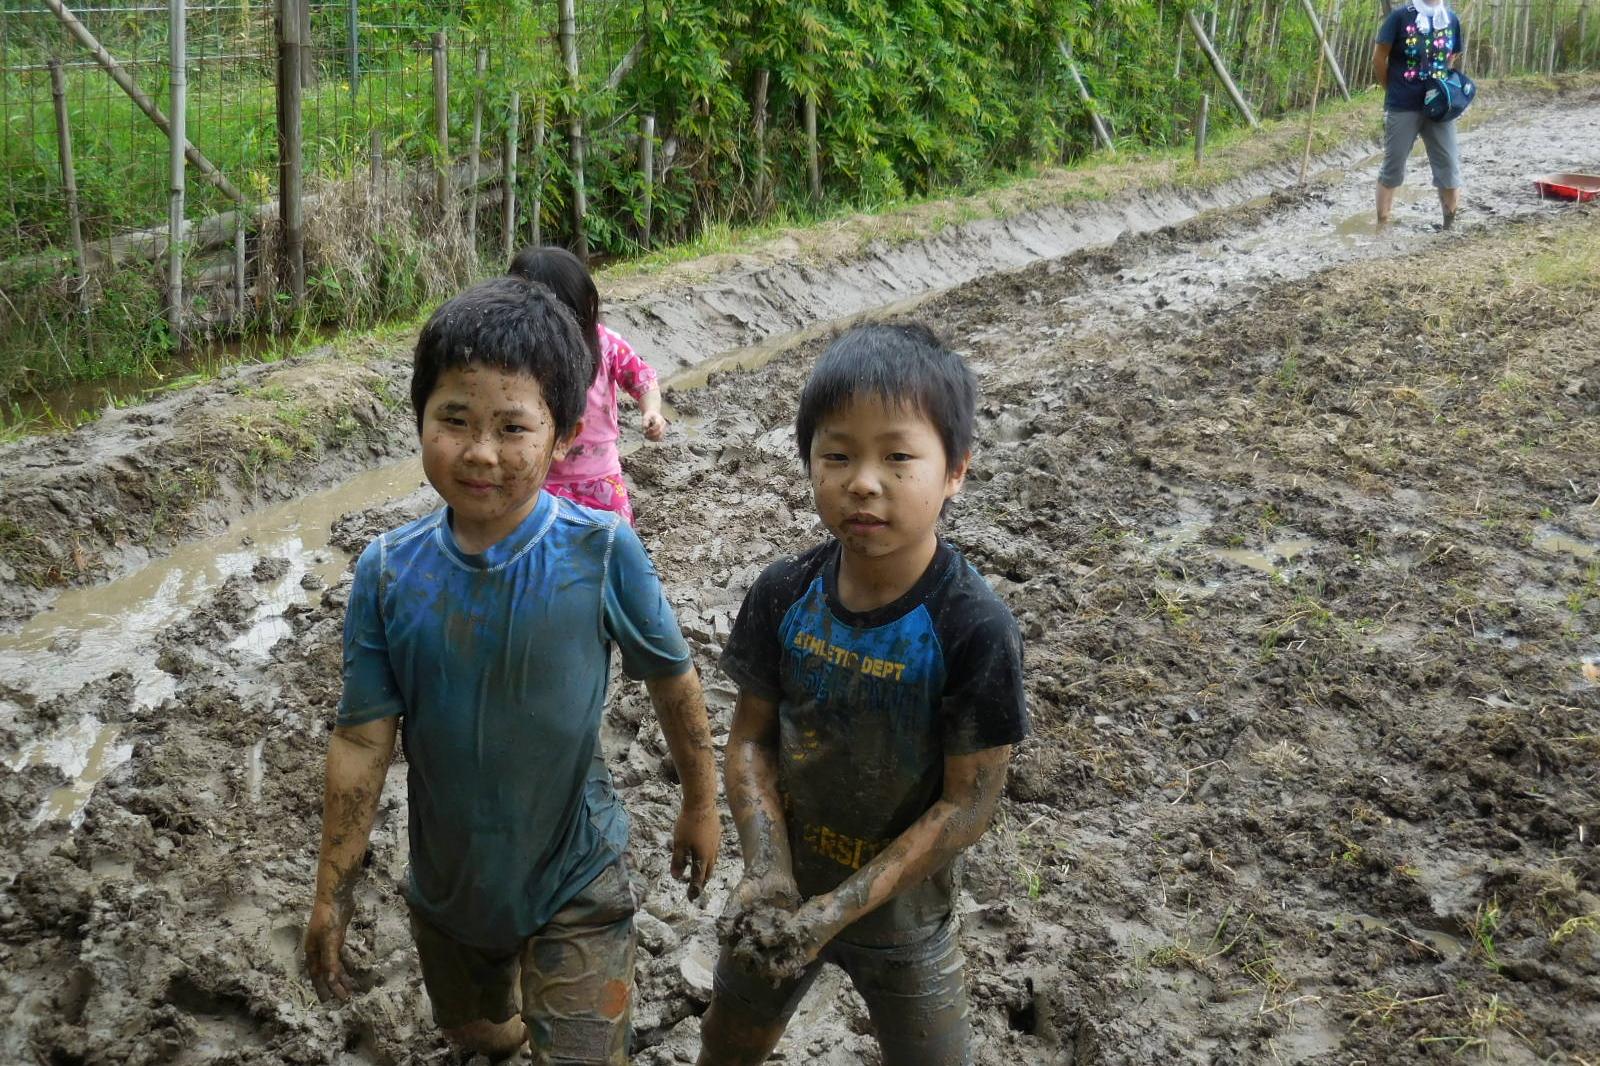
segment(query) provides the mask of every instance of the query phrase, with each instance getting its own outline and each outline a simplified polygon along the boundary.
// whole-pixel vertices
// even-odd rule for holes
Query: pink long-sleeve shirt
[[[633,351],[628,342],[605,326],[599,325],[600,361],[595,379],[588,393],[583,428],[565,458],[552,464],[546,481],[559,483],[585,481],[621,473],[621,467],[617,444],[619,436],[619,417],[617,391],[619,385],[637,401],[658,383],[657,373]]]

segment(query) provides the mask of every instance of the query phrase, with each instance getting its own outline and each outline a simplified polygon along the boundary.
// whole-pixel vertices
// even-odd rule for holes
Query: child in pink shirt
[[[635,520],[622,472],[617,444],[619,429],[617,389],[619,385],[636,400],[641,410],[643,434],[651,441],[661,441],[668,423],[661,411],[661,396],[655,371],[643,361],[623,338],[599,323],[599,295],[592,279],[579,258],[559,247],[528,247],[519,252],[510,265],[511,273],[549,287],[575,315],[581,331],[597,355],[597,374],[589,390],[581,430],[565,457],[551,464],[544,489],[590,508],[615,511],[632,524]]]

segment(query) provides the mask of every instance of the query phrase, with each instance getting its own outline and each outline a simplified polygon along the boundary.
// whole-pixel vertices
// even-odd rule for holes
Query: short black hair
[[[942,438],[948,469],[953,469],[970,453],[973,440],[977,388],[975,377],[962,359],[931,328],[919,322],[867,324],[848,330],[836,338],[818,360],[801,394],[795,425],[796,441],[802,461],[809,471],[811,442],[821,421],[862,396],[873,396],[888,405],[915,409],[927,417]]]
[[[556,246],[530,246],[518,251],[509,266],[509,273],[549,288],[573,313],[588,345],[599,358],[599,295],[592,278],[582,261],[567,249]]]
[[[581,420],[598,362],[592,348],[585,343],[572,313],[548,288],[514,277],[497,277],[476,283],[440,305],[422,329],[415,348],[411,395],[420,433],[426,404],[443,371],[480,365],[533,376],[554,419],[557,438],[566,437]]]

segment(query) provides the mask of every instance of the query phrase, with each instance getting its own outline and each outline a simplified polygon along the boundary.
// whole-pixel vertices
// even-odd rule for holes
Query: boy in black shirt
[[[1029,731],[1022,684],[1020,635],[1012,615],[971,566],[937,536],[937,520],[968,472],[976,387],[965,363],[920,324],[860,327],[841,336],[820,359],[801,397],[795,432],[819,514],[834,536],[827,544],[768,566],[747,594],[721,664],[741,688],[727,750],[727,788],[745,859],[745,876],[734,891],[699,1061],[706,1066],[760,1063],[776,1044],[824,960],[844,968],[866,1001],[888,1066],[958,1066],[971,1060],[962,957],[954,933],[955,860],[986,831],[1001,792],[1011,746]]]

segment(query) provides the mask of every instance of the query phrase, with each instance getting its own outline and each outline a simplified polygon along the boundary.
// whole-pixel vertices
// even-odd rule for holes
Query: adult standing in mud
[[[474,285],[438,308],[418,338],[411,386],[426,476],[448,506],[376,538],[358,559],[344,629],[344,689],[328,750],[322,845],[304,954],[318,993],[346,999],[353,990],[340,955],[376,807],[398,733],[403,731],[408,768],[410,922],[435,1020],[459,1048],[499,1059],[530,1042],[537,1062],[627,1062],[635,951],[634,902],[626,858],[628,829],[597,739],[613,643],[620,649],[624,673],[646,683],[684,789],[673,841],[673,872],[697,895],[715,860],[719,839],[712,747],[701,689],[679,627],[641,543],[619,515],[580,507],[542,491],[549,467],[578,435],[596,357],[570,313],[548,289],[513,277]]]
[[[1424,99],[1429,79],[1444,77],[1458,62],[1466,44],[1459,16],[1442,0],[1416,0],[1390,12],[1378,30],[1373,57],[1374,77],[1385,92],[1384,160],[1379,173],[1376,194],[1376,214],[1379,227],[1388,224],[1396,191],[1404,180],[1408,157],[1419,135],[1423,140],[1443,212],[1443,228],[1452,228],[1459,208],[1461,169],[1455,120],[1441,121],[1428,118],[1424,111]]]

